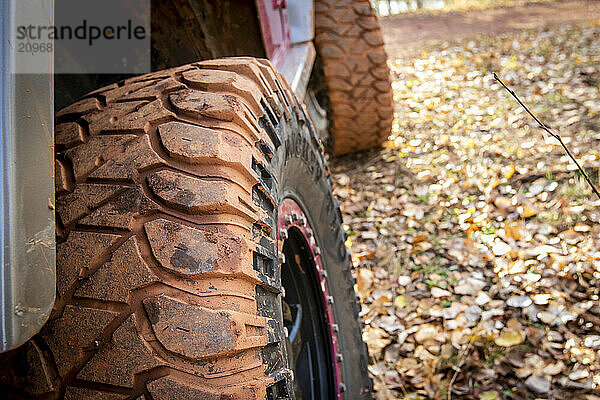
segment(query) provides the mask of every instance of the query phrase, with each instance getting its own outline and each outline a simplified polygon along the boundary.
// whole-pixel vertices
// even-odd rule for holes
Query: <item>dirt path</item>
[[[381,19],[387,49],[389,54],[395,54],[399,51],[433,41],[464,38],[480,33],[494,34],[514,30],[527,29],[564,23],[600,19],[600,1],[596,0],[586,1],[567,1],[547,3],[539,3],[522,6],[439,14],[415,15],[407,16],[399,15]]]

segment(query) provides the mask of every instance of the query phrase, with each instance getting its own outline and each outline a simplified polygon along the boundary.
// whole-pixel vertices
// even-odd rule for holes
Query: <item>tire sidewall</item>
[[[367,370],[368,361],[365,347],[361,337],[361,327],[358,315],[359,308],[355,295],[351,273],[351,262],[344,244],[345,236],[341,223],[341,216],[338,203],[333,197],[328,169],[321,151],[321,147],[304,112],[300,110],[303,119],[281,124],[280,135],[282,142],[273,159],[272,165],[278,184],[278,205],[286,198],[293,199],[302,209],[314,234],[316,242],[321,250],[321,258],[327,271],[329,291],[334,300],[333,306],[335,322],[339,328],[338,338],[339,350],[343,354],[342,375],[346,398],[369,398],[371,384]]]

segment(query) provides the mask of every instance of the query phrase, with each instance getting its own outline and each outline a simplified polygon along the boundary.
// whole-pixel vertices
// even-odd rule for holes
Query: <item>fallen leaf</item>
[[[372,356],[375,356],[381,352],[386,346],[392,342],[392,340],[389,336],[386,331],[380,328],[374,328],[369,326],[364,329],[362,337],[364,341],[367,345],[369,352]]]
[[[425,235],[418,235],[413,238],[412,243],[415,244],[425,241],[427,238],[427,236]]]
[[[468,278],[460,281],[458,283],[454,290],[455,293],[465,295],[476,295],[486,286],[486,282],[475,278]]]
[[[492,252],[497,256],[502,256],[508,253],[511,249],[510,245],[500,241],[498,241],[492,248]]]
[[[588,225],[581,223],[577,223],[574,227],[573,229],[577,232],[583,233],[581,232],[587,232],[591,231],[591,227]]]
[[[429,324],[424,324],[419,326],[419,327],[415,334],[415,340],[420,343],[430,340],[439,340],[439,329],[437,326]]]
[[[378,233],[373,231],[365,231],[360,233],[363,239],[372,240],[374,240],[378,238]]]
[[[507,299],[506,304],[511,307],[525,308],[531,305],[532,301],[530,297],[528,296],[511,296],[511,297]]]
[[[522,218],[529,218],[534,216],[537,215],[537,212],[531,205],[527,204],[525,205],[519,209],[519,213]]]
[[[499,208],[504,210],[509,208],[512,207],[512,200],[509,198],[501,196],[499,196],[494,199],[494,205]]]
[[[532,375],[525,381],[525,385],[531,390],[538,393],[549,393],[551,386],[550,381],[547,377],[543,376],[536,375]]]
[[[402,287],[407,286],[410,284],[411,284],[412,280],[410,276],[399,276],[397,280],[398,284]]]
[[[431,295],[435,298],[448,297],[452,295],[452,293],[448,291],[437,287],[433,287],[431,290]]]
[[[396,297],[394,301],[394,306],[398,308],[403,308],[410,304],[409,303],[407,299],[406,299],[404,295],[400,295]]]
[[[475,299],[475,303],[480,306],[482,306],[488,303],[492,299],[484,292],[480,292]]]
[[[523,343],[525,336],[522,332],[517,331],[510,329],[504,328],[500,336],[495,339],[495,343],[499,346],[505,347],[509,347]]]
[[[483,392],[479,395],[479,399],[482,400],[496,400],[499,398],[499,394],[498,392],[493,390],[494,391],[487,391]]]
[[[565,367],[563,362],[562,361],[558,361],[554,363],[550,363],[544,367],[542,371],[545,375],[549,375],[552,376],[557,375],[563,371]]]
[[[537,294],[533,296],[532,295],[532,299],[535,304],[540,305],[544,305],[548,304],[549,299],[551,298],[551,294]]]
[[[511,178],[516,171],[516,169],[514,165],[510,165],[502,168],[502,173],[505,179],[508,180]]]
[[[374,276],[373,272],[369,269],[360,269],[357,275],[357,281],[358,291],[361,296],[364,297],[368,296],[368,290],[372,287],[373,283]]]
[[[522,236],[523,237],[522,233],[521,228],[518,224],[513,223],[505,225],[504,230],[507,237],[511,239],[517,240],[521,240]]]

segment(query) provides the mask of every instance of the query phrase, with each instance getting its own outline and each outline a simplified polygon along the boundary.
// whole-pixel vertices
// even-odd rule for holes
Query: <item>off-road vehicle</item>
[[[349,256],[325,154],[340,155],[378,145],[387,138],[393,117],[388,67],[378,23],[368,0],[172,0],[151,2],[151,73],[143,75],[101,74],[51,74],[24,74],[15,69],[10,39],[17,33],[14,16],[28,2],[5,0],[1,2],[2,71],[0,225],[1,229],[0,314],[0,397],[20,399],[369,399],[368,354],[363,344]],[[39,1],[39,7],[49,7],[48,19],[60,18],[60,1]]]

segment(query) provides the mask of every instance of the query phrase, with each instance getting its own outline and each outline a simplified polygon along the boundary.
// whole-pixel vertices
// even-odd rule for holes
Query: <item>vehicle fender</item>
[[[310,41],[314,39],[314,0],[287,0],[288,15],[290,30],[290,39],[292,44]]]

